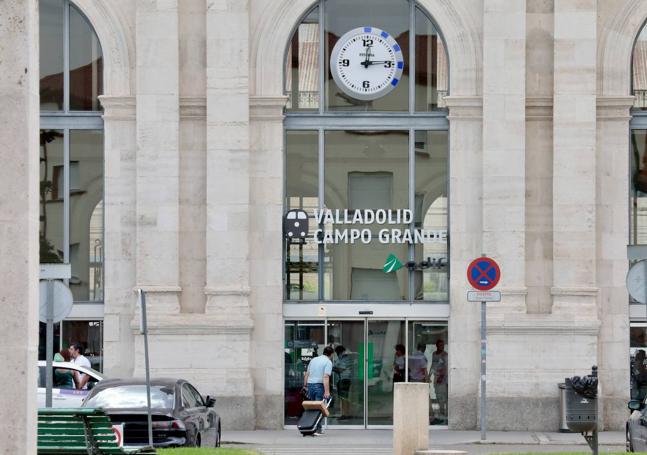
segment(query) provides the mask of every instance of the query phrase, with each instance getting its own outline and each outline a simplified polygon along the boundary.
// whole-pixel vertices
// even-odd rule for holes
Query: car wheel
[[[631,437],[629,428],[627,426],[626,433],[626,451],[629,452],[634,452],[633,445],[631,441]]]

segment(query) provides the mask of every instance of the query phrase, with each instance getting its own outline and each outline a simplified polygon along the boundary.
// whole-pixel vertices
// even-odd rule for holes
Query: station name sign
[[[358,243],[369,244],[375,240],[382,244],[404,244],[447,243],[447,230],[412,229],[408,228],[413,221],[413,211],[408,209],[358,209],[354,210],[346,209],[314,209],[310,215],[303,210],[290,210],[284,217],[284,230],[287,239],[305,239],[309,232],[308,221],[312,218],[318,227],[314,232],[314,238],[317,244],[353,244]]]

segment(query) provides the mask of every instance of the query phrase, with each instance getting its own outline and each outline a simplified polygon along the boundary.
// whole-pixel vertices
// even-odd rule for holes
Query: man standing
[[[332,356],[334,352],[333,347],[326,346],[322,355],[314,358],[309,362],[307,370],[305,374],[304,383],[304,387],[306,387],[308,400],[315,401],[319,401],[330,398],[330,377],[332,373]],[[314,434],[322,435],[321,426],[321,419]]]
[[[89,360],[83,355],[84,349],[80,342],[75,342],[70,345],[69,349],[70,355],[72,359],[71,362],[77,365],[81,366],[85,368],[91,368],[91,364]],[[88,375],[74,371],[74,377],[77,389],[87,389],[87,383],[90,378]]]
[[[339,416],[339,420],[351,418],[349,401],[351,382],[352,384],[352,361],[347,352],[345,346],[339,345],[334,349],[337,357],[332,369],[336,374],[337,379],[336,386],[336,392],[337,396],[340,400],[341,406],[341,415]]]
[[[418,343],[417,347],[417,351],[410,357],[409,362],[409,382],[427,382],[428,378],[427,371],[428,363],[427,359],[425,355],[426,345],[425,343]]]
[[[437,350],[432,353],[432,360],[431,369],[434,374],[434,388],[439,407],[439,414],[440,423],[447,424],[447,409],[448,387],[447,375],[448,363],[448,355],[446,351],[444,351],[444,341],[441,339],[437,339],[436,344]]]

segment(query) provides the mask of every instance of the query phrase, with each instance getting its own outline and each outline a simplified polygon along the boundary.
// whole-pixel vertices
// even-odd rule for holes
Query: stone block
[[[429,448],[429,434],[428,430],[429,420],[429,385],[425,383],[395,383],[394,387],[393,418],[393,455],[409,455],[416,450]]]

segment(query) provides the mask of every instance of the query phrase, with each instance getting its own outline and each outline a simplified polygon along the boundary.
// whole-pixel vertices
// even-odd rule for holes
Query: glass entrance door
[[[334,399],[327,425],[348,428],[372,428],[393,425],[393,391],[395,382],[429,382],[430,425],[447,425],[447,389],[448,379],[447,324],[429,321],[355,318],[334,320],[285,321],[285,425],[296,425],[302,411],[300,391],[303,384],[303,375],[310,360],[323,352],[325,346],[333,346],[333,373],[331,379],[331,391]]]
[[[328,321],[328,343],[335,348],[333,367],[332,387],[336,402],[329,421],[329,425],[335,425],[369,427],[393,424],[393,383],[403,378],[404,365],[405,321],[379,321],[366,319],[351,321]],[[401,364],[400,376],[394,378],[396,355],[396,345],[401,347]]]

